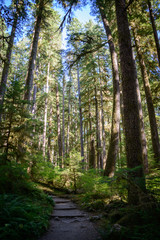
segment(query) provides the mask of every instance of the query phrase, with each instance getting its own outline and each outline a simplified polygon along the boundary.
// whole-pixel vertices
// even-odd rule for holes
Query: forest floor
[[[50,226],[48,230],[39,240],[91,240],[100,240],[101,238],[93,223],[91,221],[94,217],[83,211],[78,208],[78,206],[69,199],[63,197],[53,196],[53,199],[55,203],[55,207],[54,208],[52,216],[51,214]]]

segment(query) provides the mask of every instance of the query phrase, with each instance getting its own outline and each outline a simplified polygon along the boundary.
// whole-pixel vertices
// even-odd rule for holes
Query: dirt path
[[[55,202],[55,207],[52,216],[51,215],[50,227],[45,235],[40,238],[39,240],[99,240],[101,239],[98,233],[95,229],[92,223],[90,222],[89,217],[86,213],[78,209],[75,204],[68,199],[61,198],[57,197],[53,197],[53,198]]]

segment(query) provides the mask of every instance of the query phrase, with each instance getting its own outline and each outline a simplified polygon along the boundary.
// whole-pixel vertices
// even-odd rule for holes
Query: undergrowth
[[[160,180],[159,170],[155,171],[155,170],[146,177],[147,192],[139,192],[141,200],[140,205],[134,207],[127,204],[128,174],[129,169],[122,169],[117,172],[113,178],[104,177],[102,171],[91,169],[87,171],[83,170],[81,166],[70,165],[67,169],[63,169],[53,168],[50,163],[46,163],[47,167],[45,170],[37,165],[36,174],[36,178],[43,182],[51,184],[55,188],[62,190],[66,190],[70,193],[76,193],[73,198],[85,209],[94,212],[100,216],[100,224],[102,227],[102,239],[119,240],[151,240],[149,239],[159,240],[160,238],[159,228],[160,216],[159,194],[160,190],[159,184]]]
[[[30,181],[25,168],[20,167],[18,164],[11,163],[0,167],[0,176],[1,174],[0,182],[0,239],[7,240],[32,240],[36,239],[47,229],[49,221],[49,216],[53,208],[54,203],[51,197],[45,194],[40,190],[39,190],[35,184]]]

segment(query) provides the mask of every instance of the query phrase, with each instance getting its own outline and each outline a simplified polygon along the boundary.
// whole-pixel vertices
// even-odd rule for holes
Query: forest
[[[0,5],[0,175],[0,240],[31,240],[38,239],[48,229],[50,216],[54,208],[53,194],[69,196],[83,209],[100,215],[97,223],[102,239],[143,240],[160,240],[159,224],[160,218],[160,71],[160,0],[154,0],[51,0],[13,0],[9,1],[1,0]],[[88,3],[90,7],[90,14],[94,17],[95,21],[90,20],[84,24],[73,15],[78,8],[82,10]],[[62,34],[66,28],[66,46],[64,49]],[[56,6],[64,10],[64,16],[61,18]],[[115,224],[119,226],[118,230],[114,228]]]

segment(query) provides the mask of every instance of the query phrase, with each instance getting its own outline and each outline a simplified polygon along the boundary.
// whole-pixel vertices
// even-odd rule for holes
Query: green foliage
[[[11,194],[2,194],[0,197],[0,238],[4,240],[15,239],[15,240],[26,239],[26,240],[33,239],[37,239],[43,231],[47,229],[48,225],[48,220],[51,209],[51,203],[50,199],[49,199],[42,197],[42,199],[37,200],[37,198],[29,198],[22,196]]]
[[[0,193],[12,193],[25,192],[29,192],[31,189],[31,185],[28,181],[29,176],[28,176],[26,171],[21,165],[16,163],[11,163],[13,164],[8,163],[8,164],[0,166]]]
[[[124,208],[116,209],[116,214],[115,211],[110,214],[110,222],[107,222],[107,226],[105,226],[105,232],[103,228],[103,230],[102,235],[103,239],[120,240],[129,240],[133,239],[142,240],[140,239],[147,240],[153,239],[158,240],[160,237],[159,227],[160,211],[160,206],[155,207],[155,205],[146,208],[142,209],[140,208],[142,207],[134,208]],[[114,214],[114,219],[113,217]]]
[[[29,177],[27,174],[27,170],[19,164],[10,163],[8,164],[0,166],[0,239],[6,240],[37,239],[40,235],[48,226],[49,215],[52,209],[53,203],[52,198],[46,195],[36,187],[36,185],[29,181]]]

